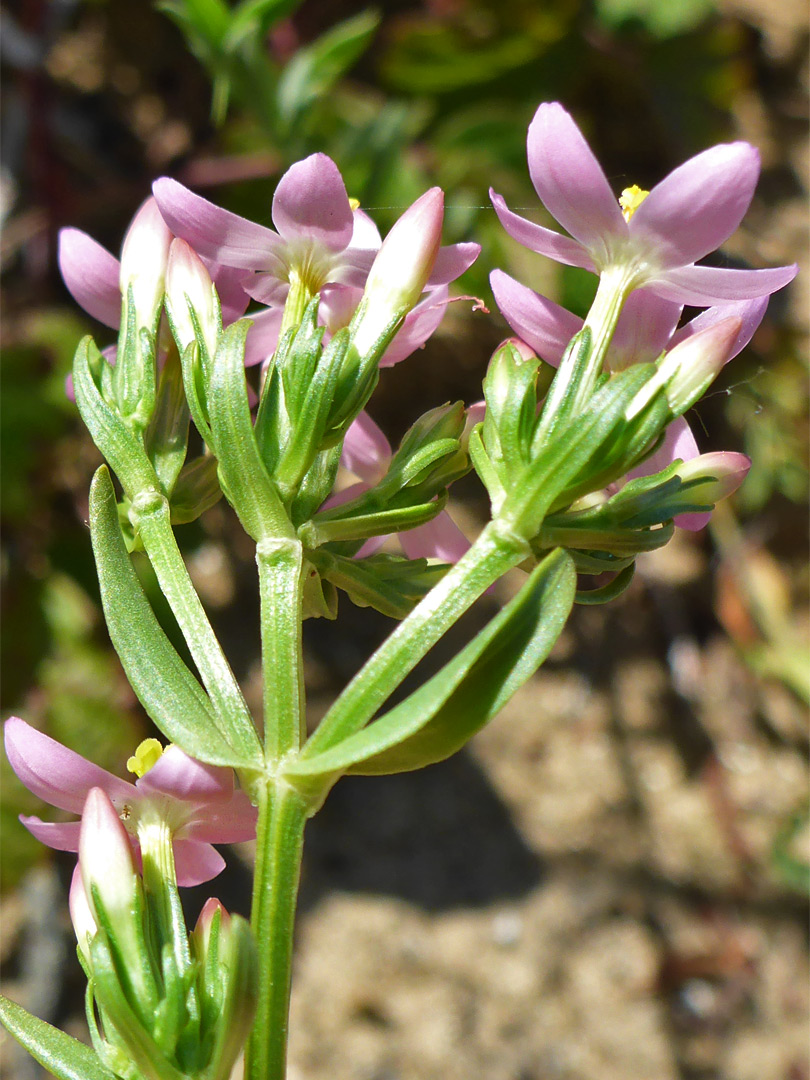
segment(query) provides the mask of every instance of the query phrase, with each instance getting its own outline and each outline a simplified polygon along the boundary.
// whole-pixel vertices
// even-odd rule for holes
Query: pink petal
[[[71,294],[83,309],[104,324],[116,330],[119,326],[121,310],[121,295],[119,285],[120,265],[118,260],[88,235],[76,228],[64,228],[59,231],[58,252],[58,263],[64,281]]]
[[[233,795],[233,773],[230,768],[205,764],[187,756],[177,745],[169,745],[155,765],[135,783],[140,796],[157,795],[167,795],[178,800],[191,803],[216,802],[227,802]]]
[[[293,165],[282,177],[276,189],[273,201],[272,217],[279,234],[291,243],[308,238],[334,252],[343,251],[351,241],[354,227],[353,214],[342,177],[335,163],[325,154],[317,153]]]
[[[362,209],[358,209],[353,212],[353,230],[351,240],[346,249],[345,255],[370,254],[371,258],[368,264],[370,266],[374,256],[381,246],[382,240],[378,228],[372,219]]]
[[[531,222],[509,210],[502,197],[490,189],[490,199],[501,223],[508,234],[519,243],[533,251],[568,265],[578,266],[596,273],[596,266],[591,256],[582,244],[575,240]]]
[[[531,346],[540,357],[548,363],[557,366],[569,341],[582,328],[582,320],[559,305],[528,288],[500,270],[494,270],[490,276],[490,283],[498,306],[505,319],[520,338]]]
[[[96,765],[34,728],[18,717],[11,717],[6,721],[4,732],[6,753],[14,772],[28,789],[49,804],[72,813],[81,814],[88,791],[94,787],[101,787],[117,805],[131,801],[135,794],[133,786]]]
[[[428,294],[406,317],[401,327],[379,361],[379,367],[384,368],[391,367],[405,359],[422,346],[440,325],[447,308],[447,286],[439,286]]]
[[[445,246],[440,248],[436,257],[431,274],[428,280],[428,287],[433,287],[450,283],[460,276],[474,263],[481,251],[481,246],[476,243],[461,243],[453,245]]]
[[[176,839],[173,842],[176,875],[178,885],[182,887],[190,887],[204,883],[220,874],[227,864],[219,853],[209,844],[194,840]]]
[[[670,344],[673,347],[690,336],[729,317],[739,317],[742,321],[742,325],[729,354],[729,360],[738,355],[751,339],[763,318],[770,298],[765,296],[756,299],[712,307],[706,310],[675,333]]]
[[[192,192],[176,181],[165,177],[154,182],[153,192],[163,217],[172,232],[188,242],[199,255],[221,264],[248,270],[266,269],[270,261],[270,256],[282,247],[282,242],[275,232],[221,208]]]
[[[653,189],[631,218],[629,228],[633,241],[643,236],[654,252],[655,261],[664,268],[682,266],[695,262],[716,249],[736,230],[750,204],[759,174],[759,152],[744,141],[716,146],[697,155],[678,167]]]
[[[620,371],[635,363],[647,363],[656,360],[669,343],[682,311],[682,305],[664,300],[643,288],[631,293],[621,312],[611,344],[608,360],[611,370]]]
[[[618,201],[609,184],[601,167],[573,119],[558,102],[540,104],[529,128],[527,142],[529,170],[534,187],[546,208],[563,227],[598,259],[605,250],[605,239],[613,236],[624,237],[627,228]]]
[[[249,297],[265,305],[283,307],[289,288],[288,278],[289,270],[285,263],[273,255],[267,258],[267,272],[250,274],[245,275],[241,280],[241,285]]]
[[[362,298],[362,288],[328,282],[320,291],[319,319],[326,325],[330,334],[335,333],[349,324]]]
[[[700,452],[688,423],[682,416],[670,423],[666,429],[663,443],[649,458],[628,472],[626,479],[652,475],[665,469],[676,460],[688,461],[698,456]]]
[[[45,823],[39,817],[20,815],[19,820],[38,840],[53,849],[67,851],[78,852],[81,821],[65,823]]]
[[[732,301],[747,300],[769,295],[785,286],[795,277],[798,269],[796,263],[789,266],[757,270],[746,270],[719,268],[708,266],[686,266],[669,270],[656,279],[645,283],[646,288],[660,297],[678,303],[699,306],[725,304]]]
[[[249,316],[253,324],[248,331],[246,339],[245,365],[249,366],[264,362],[271,358],[277,347],[283,316],[283,307],[267,308],[267,309]]]
[[[362,411],[351,424],[344,439],[341,462],[347,469],[360,479],[371,485],[375,484],[386,472],[392,456],[391,446],[383,432],[366,411]]]
[[[447,511],[443,511],[426,524],[399,533],[399,540],[406,557],[413,559],[424,557],[435,559],[449,563],[455,563],[464,555],[471,545],[460,529],[455,524]]]
[[[244,271],[236,268],[223,266],[209,259],[202,258],[217,289],[221,306],[223,325],[227,326],[235,322],[244,315],[250,299],[242,286],[242,282],[245,276]]]
[[[256,839],[257,810],[242,790],[236,790],[228,804],[202,807],[192,815],[179,832],[182,837],[212,843],[233,843]]]

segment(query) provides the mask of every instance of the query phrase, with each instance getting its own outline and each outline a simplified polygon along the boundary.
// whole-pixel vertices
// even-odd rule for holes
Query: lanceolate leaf
[[[190,755],[209,764],[240,766],[251,763],[232,748],[217,726],[207,695],[164,634],[140,585],[128,555],[118,521],[115,496],[108,470],[102,466],[95,475],[90,494],[90,527],[103,605],[111,639],[137,697],[161,731]]]
[[[32,1056],[58,1080],[116,1080],[115,1076],[102,1065],[94,1051],[88,1046],[28,1012],[15,1002],[0,996],[0,1020],[9,1032]]]
[[[370,775],[412,770],[444,759],[457,750],[503,706],[545,659],[564,626],[574,601],[576,578],[572,558],[560,548],[550,553],[532,574],[521,591],[456,658],[408,698],[362,730],[327,751],[291,764],[286,772],[293,782],[306,777],[329,777],[348,772]]]

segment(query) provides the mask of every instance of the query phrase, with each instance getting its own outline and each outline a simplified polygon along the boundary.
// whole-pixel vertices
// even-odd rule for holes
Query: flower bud
[[[215,288],[207,269],[200,258],[186,242],[180,239],[174,239],[169,250],[166,278],[166,301],[171,326],[179,349],[183,353],[188,345],[197,340],[198,330],[210,358],[214,355],[221,326],[219,303]]]
[[[77,864],[72,877],[69,893],[69,912],[76,936],[78,947],[85,961],[89,963],[89,943],[97,932],[97,926],[83,885],[80,868]]]
[[[677,465],[674,472],[684,484],[684,496],[689,503],[712,506],[735,491],[742,483],[750,470],[751,460],[744,454],[733,452],[715,452],[700,455]],[[675,524],[690,531],[698,531],[708,523],[710,512],[704,511],[678,514],[674,517]]]
[[[79,840],[79,864],[83,885],[92,913],[97,917],[93,895],[95,890],[110,920],[130,914],[133,898],[138,884],[128,834],[108,796],[101,788],[91,788],[84,804]]]
[[[155,199],[150,197],[143,204],[136,214],[125,236],[122,248],[120,274],[121,295],[126,303],[130,288],[132,291],[137,325],[154,331],[165,288],[166,269],[172,236],[161,215]]]
[[[385,330],[398,315],[404,316],[414,307],[426,286],[439,250],[443,220],[444,193],[435,186],[414,202],[396,222],[386,237],[371,268],[352,334],[352,343],[362,357],[377,343]]]
[[[665,383],[667,400],[674,415],[680,415],[702,395],[731,356],[734,344],[742,325],[742,320],[735,316],[730,316],[685,339],[666,355],[659,368],[659,375]]]

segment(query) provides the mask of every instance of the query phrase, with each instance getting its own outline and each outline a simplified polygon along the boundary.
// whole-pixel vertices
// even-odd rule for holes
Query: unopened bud
[[[69,893],[69,912],[76,936],[78,947],[86,962],[89,962],[89,943],[97,932],[97,925],[85,891],[81,875],[80,866],[77,864],[72,877]]]
[[[684,485],[684,496],[689,503],[710,506],[729,496],[741,485],[750,470],[751,460],[744,454],[733,452],[715,452],[697,456],[676,466],[675,475],[679,476]],[[708,523],[709,511],[676,514],[674,520],[679,527],[696,532]]]
[[[79,840],[79,864],[85,892],[95,915],[94,889],[111,921],[117,916],[129,916],[137,886],[137,879],[128,834],[108,796],[101,788],[91,788],[84,805]]]
[[[200,258],[186,242],[180,239],[173,239],[169,252],[166,279],[166,302],[172,330],[181,353],[198,338],[198,331],[209,357],[214,356],[221,327],[219,303],[214,285],[207,269]]]
[[[439,250],[443,220],[444,193],[435,186],[414,202],[396,222],[384,240],[370,271],[352,334],[352,343],[362,357],[378,342],[385,330],[398,315],[404,316],[415,306],[426,286]]]
[[[668,353],[660,365],[659,374],[666,382],[666,397],[673,414],[680,415],[703,394],[732,355],[733,346],[742,326],[742,321],[739,317],[733,316],[722,320],[687,338]]]
[[[172,236],[161,215],[155,199],[150,197],[143,204],[135,216],[125,236],[122,248],[120,275],[120,287],[125,303],[131,288],[133,298],[137,325],[154,331],[164,293],[167,263]]]

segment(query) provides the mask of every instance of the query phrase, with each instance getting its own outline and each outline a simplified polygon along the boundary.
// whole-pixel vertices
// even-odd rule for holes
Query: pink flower
[[[72,296],[87,313],[110,328],[117,329],[120,323],[122,298],[121,293],[122,263],[83,231],[73,228],[62,228],[59,233],[58,262],[63,279]],[[148,255],[150,238],[158,237],[160,254],[165,244],[162,279],[165,271],[171,235],[158,212],[154,198],[150,197],[141,206],[127,232],[124,242],[124,251],[127,255],[127,277],[136,274],[135,257],[145,250]],[[248,303],[247,295],[238,284],[240,274],[215,264],[209,260],[206,264],[219,292],[225,323],[235,321],[244,313]]]
[[[329,499],[330,505],[349,500],[372,487],[385,476],[392,458],[392,448],[383,432],[364,410],[357,417],[348,429],[343,446],[341,464],[360,481]],[[401,547],[408,559],[431,558],[450,563],[456,562],[470,548],[470,543],[455,524],[447,511],[443,510],[435,518],[423,525],[397,534]],[[372,537],[361,549],[359,557],[370,554],[382,544],[386,537]]]
[[[255,837],[256,811],[242,790],[235,790],[232,769],[199,763],[174,745],[168,746],[153,767],[132,784],[99,767],[14,716],[7,720],[4,731],[6,753],[14,771],[27,788],[50,805],[80,815],[91,788],[101,788],[110,799],[136,847],[140,818],[158,812],[172,831],[178,885],[195,885],[219,875],[226,863],[211,844],[242,842]],[[21,821],[37,839],[57,850],[78,851],[81,822],[47,823],[34,816],[20,816]]]
[[[792,280],[797,270],[795,265],[763,270],[740,270],[695,265],[697,261],[720,246],[738,227],[751,201],[759,172],[758,150],[744,142],[718,145],[688,160],[647,193],[627,188],[624,215],[603,171],[571,116],[559,103],[543,103],[538,109],[528,131],[528,160],[531,179],[544,206],[571,235],[566,236],[532,223],[509,210],[502,197],[491,190],[492,203],[506,231],[523,245],[557,261],[599,273],[618,271],[632,290],[643,286],[660,298],[677,304],[710,305],[755,298],[774,292]]]
[[[304,283],[311,296],[328,284],[363,287],[381,244],[379,232],[369,217],[360,210],[353,210],[338,168],[329,157],[319,152],[293,165],[280,179],[272,202],[272,219],[277,231],[242,218],[203,199],[170,178],[158,179],[152,189],[165,220],[174,234],[184,239],[203,257],[243,271],[241,282],[248,294],[260,302],[277,306],[283,304],[293,278]],[[476,244],[460,244],[438,249],[427,288],[448,284],[468,268],[480,250]]]

